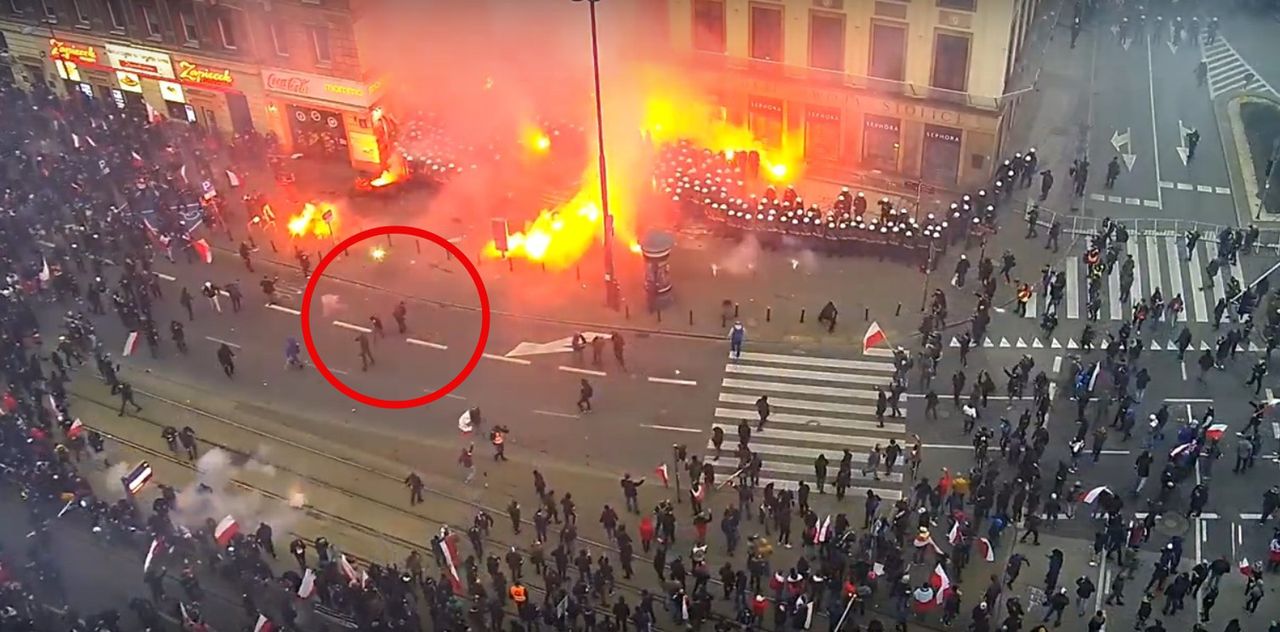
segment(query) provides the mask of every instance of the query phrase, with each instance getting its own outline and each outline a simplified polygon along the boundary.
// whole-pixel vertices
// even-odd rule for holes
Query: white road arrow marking
[[[1132,171],[1137,158],[1137,154],[1123,153],[1122,158],[1128,170]]]
[[[572,336],[543,343],[527,342],[521,342],[504,356],[508,358],[513,358],[525,356],[564,353],[572,352]],[[590,332],[583,332],[583,336],[587,339],[588,343],[596,337],[609,338],[609,334]]]
[[[1130,145],[1131,129],[1127,128],[1125,132],[1122,134],[1117,130],[1113,131],[1113,135],[1111,139],[1111,143],[1118,153],[1124,150],[1122,148]]]
[[[1168,47],[1173,54],[1177,54],[1178,47],[1172,40],[1168,40],[1167,43]]]
[[[1179,130],[1179,145],[1176,149],[1182,163],[1185,167],[1188,163],[1189,150],[1186,146],[1187,136],[1192,130],[1185,127],[1181,118],[1178,122]]]

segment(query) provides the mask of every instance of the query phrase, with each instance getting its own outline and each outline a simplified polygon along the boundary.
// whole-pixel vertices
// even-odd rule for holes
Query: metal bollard
[[[543,273],[545,273],[547,271],[545,262],[541,262],[541,268]]]
[[[903,303],[899,302],[896,309],[895,313],[895,317],[900,316],[902,308],[902,304]]]
[[[581,276],[580,263],[579,265],[575,265],[575,277],[577,281],[581,281]]]
[[[691,327],[694,323],[694,319],[693,310],[689,310],[689,324]]]
[[[317,262],[322,261],[324,257],[324,252],[318,249],[317,252]]]
[[[270,239],[270,245],[273,252],[273,253],[277,253],[279,252],[277,247],[274,241],[274,239]]]
[[[509,265],[509,271],[514,271],[514,259],[507,256],[507,260]]]
[[[734,306],[734,317],[737,318],[739,317],[740,307],[740,305],[735,303]]]
[[[726,327],[727,327],[727,315],[722,313],[722,329]]]
[[[656,310],[657,322],[659,323],[663,322],[662,321],[662,313],[661,309]]]
[[[869,320],[869,306],[868,308],[864,308],[864,322]]]
[[[420,239],[415,239],[414,241],[417,254],[421,254],[421,241]]]
[[[630,316],[629,304],[625,305],[624,306],[624,318],[629,320]]]
[[[767,307],[766,310],[766,322],[771,322],[771,307]]]
[[[386,236],[386,240],[388,247],[392,246],[392,234],[387,232]]]
[[[800,323],[804,323],[805,321],[806,310],[802,308],[801,312],[800,313]]]
[[[343,250],[344,255],[348,257],[350,256],[350,249],[348,248]]]

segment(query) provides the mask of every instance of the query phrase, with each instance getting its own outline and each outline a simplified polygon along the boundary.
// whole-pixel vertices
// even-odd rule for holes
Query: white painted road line
[[[213,342],[221,344],[225,344],[231,348],[240,349],[241,345],[215,337],[207,336],[206,335],[206,339]]]
[[[159,272],[155,272],[154,275],[163,280],[168,281],[176,281],[176,277],[165,273]]]
[[[607,376],[606,372],[562,365],[558,366],[558,370],[566,372],[601,377]]]
[[[350,375],[350,372],[345,370],[334,368],[329,368],[330,372],[337,374],[344,375]]]
[[[448,349],[447,345],[445,345],[413,338],[406,338],[405,340],[410,344],[427,347],[435,349],[444,350]]]
[[[696,386],[697,382],[693,380],[689,380],[657,377],[650,376],[646,380],[653,383],[671,384],[673,385],[692,386]]]
[[[276,304],[268,304],[267,307],[269,309],[297,316],[301,316],[301,311],[296,309],[281,305]]]
[[[673,426],[660,425],[640,424],[640,427],[661,430],[677,432],[694,433],[701,434],[703,431],[699,429]]]
[[[521,365],[530,365],[531,361],[519,358],[512,358],[488,353],[484,353],[483,357],[488,359],[501,361]]]
[[[532,411],[536,414],[563,418],[576,419],[579,417],[578,415],[563,413],[553,411],[537,410]]]
[[[444,397],[454,399],[461,400],[466,400],[465,396],[458,395],[451,393],[446,393]]]
[[[342,321],[335,320],[332,324],[338,327],[368,334],[368,333],[372,333],[372,329]]]

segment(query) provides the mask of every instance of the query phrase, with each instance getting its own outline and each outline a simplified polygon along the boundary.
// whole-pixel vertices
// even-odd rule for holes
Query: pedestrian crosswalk
[[[1225,93],[1235,90],[1246,90],[1263,92],[1273,97],[1280,97],[1276,90],[1265,81],[1236,51],[1225,38],[1219,37],[1212,44],[1204,44],[1202,57],[1207,67],[1207,81],[1210,97],[1215,98]]]
[[[972,346],[990,349],[1026,349],[1075,350],[1082,349],[1079,340],[1072,338],[1066,338],[1064,343],[1059,337],[1050,337],[1043,340],[1032,336],[1029,341],[1024,337],[1015,337],[1011,340],[1008,336],[987,336],[979,343]],[[1154,332],[1147,336],[1149,340],[1144,348],[1149,351],[1177,351],[1177,342],[1171,339],[1161,341],[1160,335]],[[1217,343],[1213,338],[1198,341],[1193,339],[1188,348],[1202,351],[1213,349],[1212,343]],[[1250,341],[1245,348],[1252,353],[1261,353],[1266,350],[1255,342]],[[1099,337],[1094,340],[1094,348],[1101,350],[1108,349],[1107,339]],[[959,339],[953,336],[948,344],[952,349],[961,347]],[[1170,337],[1175,336],[1177,332],[1166,328],[1160,332]]]
[[[746,421],[751,427],[750,449],[762,457],[761,486],[772,483],[778,488],[794,489],[801,479],[815,486],[814,460],[823,453],[829,461],[826,484],[832,486],[845,448],[853,454],[853,479],[848,494],[858,497],[870,489],[888,502],[901,499],[907,444],[906,426],[887,417],[883,428],[878,427],[875,412],[878,386],[888,387],[895,369],[890,361],[849,359],[795,354],[743,352],[739,358],[729,357],[718,397],[713,427],[719,427],[725,435],[722,457],[712,462],[718,476],[730,475],[737,470],[737,462],[731,455],[737,443],[739,422]],[[893,438],[904,450],[893,473],[885,476],[882,464],[878,480],[870,473],[863,473],[869,451],[877,445],[885,447]],[[755,403],[762,396],[767,396],[771,411],[763,431],[755,432],[759,417]],[[714,444],[708,441],[708,453],[714,453]]]
[[[1134,278],[1127,302],[1121,302],[1122,290],[1120,276],[1121,264],[1117,263],[1102,285],[1102,304],[1098,320],[1118,321],[1132,318],[1132,305],[1159,289],[1167,305],[1179,293],[1185,302],[1185,309],[1178,321],[1206,323],[1213,321],[1213,309],[1219,299],[1224,298],[1227,279],[1234,277],[1244,286],[1248,284],[1239,263],[1223,264],[1211,288],[1207,270],[1210,261],[1217,257],[1217,243],[1212,241],[1201,241],[1189,254],[1181,239],[1174,236],[1145,235],[1130,238],[1125,252],[1134,259]],[[1058,320],[1076,320],[1087,318],[1088,269],[1080,256],[1074,256],[1055,266],[1055,270],[1065,272],[1066,284],[1063,298],[1057,309]],[[1047,307],[1048,300],[1043,287],[1039,287],[1028,303],[1025,318],[1032,319],[1039,317]]]

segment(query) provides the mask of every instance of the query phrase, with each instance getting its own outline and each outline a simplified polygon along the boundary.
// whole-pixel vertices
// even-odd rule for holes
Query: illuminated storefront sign
[[[182,86],[179,84],[162,80],[158,82],[162,99],[169,102],[180,103],[186,103],[185,95]]]
[[[376,101],[382,84],[378,82],[366,86],[358,82],[339,78],[280,70],[266,70],[264,74],[264,84],[269,91],[277,93],[336,103],[361,108],[369,107]]]
[[[119,70],[116,71],[117,81],[121,90],[136,93],[143,93],[140,77],[135,73]]]
[[[95,64],[98,60],[97,52],[92,46],[61,41],[56,39],[50,39],[50,57],[55,60],[66,61],[87,64]]]
[[[177,78],[182,81],[191,84],[231,87],[234,83],[234,77],[229,69],[209,67],[184,60],[177,60]]]
[[[108,43],[104,47],[114,69],[175,80],[176,76],[170,56],[166,53]]]

